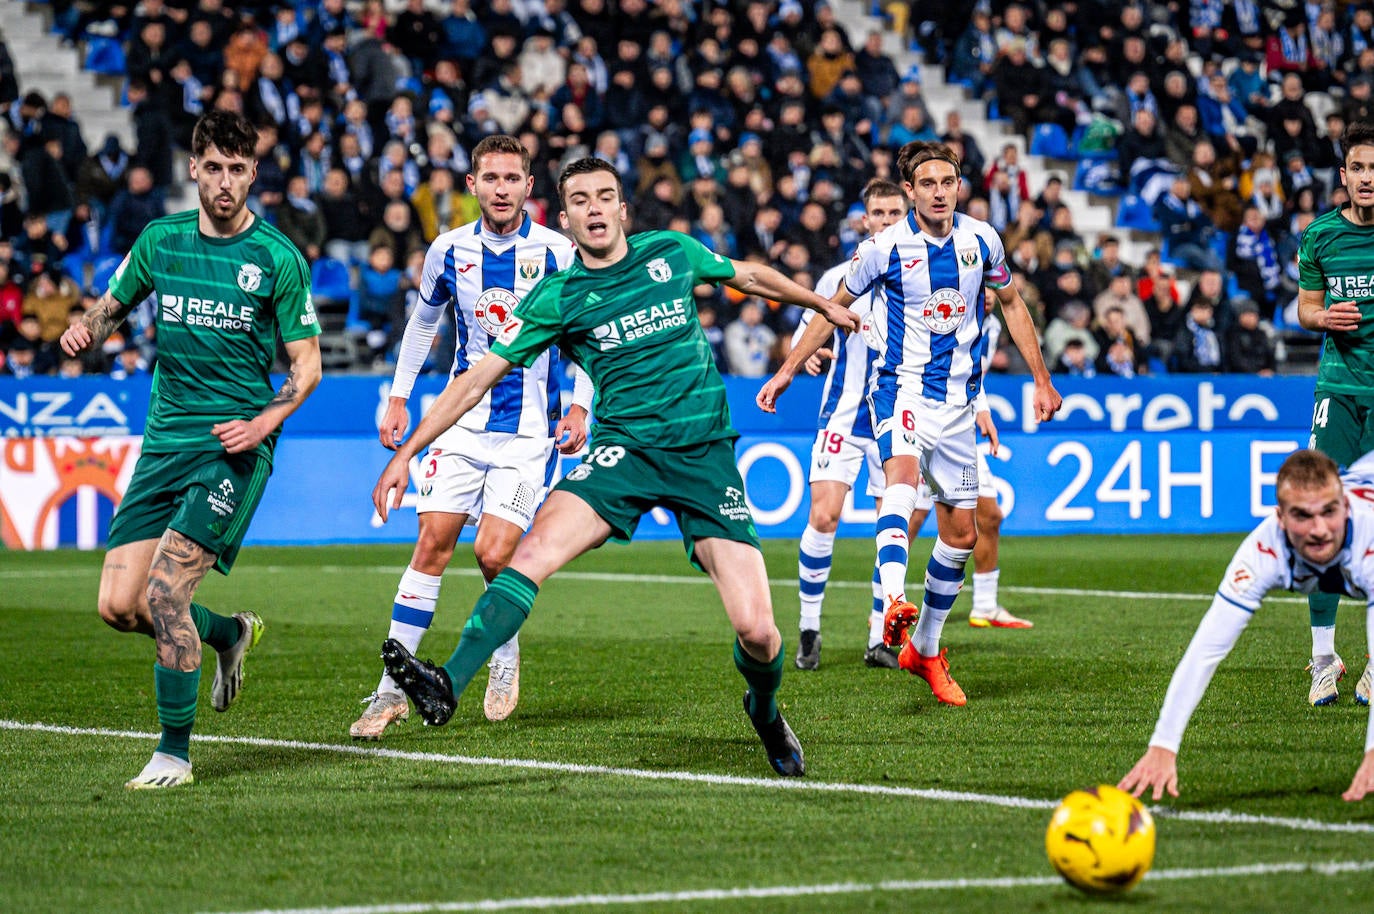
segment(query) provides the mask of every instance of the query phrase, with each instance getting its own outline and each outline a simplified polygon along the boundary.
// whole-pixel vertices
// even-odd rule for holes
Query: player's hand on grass
[[[781,367],[762,387],[756,397],[756,403],[762,411],[769,413],[776,413],[776,401],[790,385],[793,376],[790,370]]]
[[[997,429],[989,410],[983,410],[976,414],[975,421],[979,430],[989,441],[991,455],[996,456],[998,451],[999,441]]]
[[[1332,303],[1324,312],[1325,318],[1323,330],[1341,332],[1352,331],[1358,328],[1361,318],[1360,309],[1358,303],[1346,301]]]
[[[212,427],[212,434],[217,436],[228,454],[242,453],[251,450],[261,443],[273,429],[256,417],[252,420],[237,419],[217,424]]]
[[[1374,750],[1370,750],[1366,754],[1349,787],[1342,795],[1343,799],[1350,802],[1362,800],[1365,796],[1374,791]]]
[[[826,361],[830,360],[834,358],[834,353],[829,349],[823,348],[818,350],[808,358],[804,364],[804,368],[810,376],[818,376],[824,369]]]
[[[846,306],[841,305],[835,302],[828,302],[827,307],[821,314],[834,325],[842,330],[849,331],[856,331],[860,329],[860,321],[858,316]]]
[[[556,447],[560,454],[569,455],[578,452],[585,446],[587,439],[587,428],[586,424],[587,412],[582,406],[572,405],[555,427],[554,436]]]
[[[379,428],[379,440],[384,447],[394,451],[399,445],[408,427],[409,417],[405,399],[398,397],[390,397],[387,408]]]
[[[409,463],[398,453],[387,464],[377,482],[372,494],[372,500],[375,508],[382,521],[386,522],[391,509],[400,508],[410,480]]]
[[[1162,799],[1165,791],[1172,797],[1178,797],[1176,753],[1158,746],[1151,746],[1126,776],[1117,784],[1118,788],[1137,797],[1153,786],[1152,800],[1158,801]],[[1371,780],[1374,780],[1374,764],[1366,759],[1366,767],[1370,768]]]
[[[90,345],[92,338],[89,328],[83,323],[78,323],[67,328],[60,338],[60,347],[67,356],[76,356]]]

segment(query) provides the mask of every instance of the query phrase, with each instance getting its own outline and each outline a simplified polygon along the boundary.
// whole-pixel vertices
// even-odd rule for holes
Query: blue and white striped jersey
[[[830,364],[823,389],[817,429],[837,432],[848,437],[875,439],[870,407],[867,402],[867,388],[877,354],[858,331],[846,334],[836,329],[828,345],[836,355]],[[821,276],[814,291],[829,299],[843,280],[848,268],[848,261],[832,268]],[[873,293],[869,292],[858,297],[850,307],[862,321],[872,309]],[[795,346],[816,312],[806,310],[793,338]]]
[[[527,215],[519,231],[503,236],[484,230],[480,219],[439,235],[428,249],[419,288],[419,299],[403,340],[391,395],[408,397],[444,309],[453,308],[457,340],[452,375],[456,376],[476,364],[486,353],[520,301],[539,280],[568,266],[574,257],[574,244],[559,233],[534,223]],[[465,429],[550,437],[560,413],[557,348],[552,348],[528,368],[516,366],[456,423]]]
[[[1002,242],[993,226],[963,214],[955,214],[951,234],[937,239],[920,230],[914,210],[906,218],[861,243],[850,263],[844,284],[856,296],[878,287],[887,304],[878,315],[885,348],[878,354],[876,389],[894,396],[897,388],[914,389],[922,397],[957,406],[971,402],[981,390],[985,287],[1002,288],[1011,282]]]

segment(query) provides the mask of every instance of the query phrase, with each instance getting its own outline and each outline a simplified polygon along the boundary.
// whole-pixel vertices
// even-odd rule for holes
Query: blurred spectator
[[[21,318],[17,328],[17,332],[10,345],[12,353],[15,346],[26,347],[34,355],[28,364],[33,374],[45,375],[55,371],[60,351],[56,343],[48,343],[43,339],[39,316],[26,312]]]
[[[110,243],[114,252],[122,254],[131,250],[135,239],[151,221],[166,215],[165,203],[161,191],[154,187],[152,175],[146,167],[136,166],[129,170],[127,187],[117,193],[110,204],[107,217],[110,228]]]
[[[0,374],[20,380],[25,380],[43,372],[38,371],[36,367],[37,353],[35,345],[29,340],[21,337],[11,342],[0,367]]]
[[[1254,205],[1245,209],[1242,224],[1237,232],[1233,246],[1230,267],[1234,271],[1237,283],[1251,299],[1259,304],[1266,318],[1272,317],[1276,304],[1276,297],[1280,282],[1281,267],[1276,247],[1266,226],[1263,214]]]
[[[6,344],[18,334],[18,324],[23,314],[23,290],[11,275],[11,262],[0,261],[0,349],[4,348]]]
[[[1190,169],[1187,174],[1191,195],[1217,229],[1229,233],[1235,231],[1239,224],[1243,208],[1243,204],[1238,191],[1238,169],[1235,158],[1229,155],[1218,159],[1216,149],[1209,140],[1202,140],[1194,147]]]
[[[1187,177],[1180,175],[1173,180],[1168,193],[1162,195],[1153,207],[1153,215],[1161,227],[1170,258],[1192,270],[1223,269],[1223,261],[1211,247],[1211,240],[1215,233],[1215,228],[1197,203],[1191,199],[1191,186]]]
[[[126,91],[134,127],[136,144],[136,161],[148,169],[153,179],[154,186],[161,189],[169,187],[173,181],[173,136],[172,123],[164,106],[151,96],[148,84],[140,79],[134,78],[129,81]]]
[[[397,14],[387,33],[387,40],[410,61],[412,72],[418,74],[430,68],[438,54],[441,32],[439,19],[425,7],[425,0],[406,0],[405,8]]]
[[[77,202],[93,203],[102,214],[124,184],[130,164],[130,157],[121,147],[117,136],[110,134],[105,139],[100,150],[86,159],[79,170],[75,195]]]
[[[361,208],[359,200],[351,189],[347,172],[340,168],[334,168],[327,173],[323,191],[315,198],[325,222],[326,239],[324,247],[328,256],[346,263],[360,263],[367,259],[370,217],[368,211]]]
[[[374,362],[384,359],[399,336],[404,323],[404,291],[401,286],[402,272],[396,265],[391,244],[383,242],[372,245],[367,261],[359,269],[358,294],[358,316],[368,327],[365,340]]]
[[[1191,104],[1182,104],[1171,115],[1165,137],[1166,155],[1180,170],[1187,169],[1193,161],[1194,150],[1199,143],[1207,139],[1207,134],[1202,128],[1197,109]]]
[[[58,264],[66,253],[67,241],[64,237],[50,228],[47,216],[40,212],[29,211],[23,219],[23,233],[13,240],[13,258],[19,270],[30,275]]]
[[[1089,353],[1089,347],[1083,339],[1075,337],[1067,340],[1063,350],[1049,367],[1053,373],[1085,378],[1091,378],[1096,376],[1095,359]]]
[[[1054,112],[1052,100],[1047,97],[1048,83],[1044,69],[1029,58],[1025,39],[1018,37],[1009,42],[994,71],[994,80],[1000,115],[1011,119],[1015,130],[1024,136],[1031,125],[1052,119]]]
[[[432,168],[426,182],[419,187],[411,197],[411,201],[418,215],[422,234],[426,242],[431,242],[440,234],[467,222],[474,221],[480,214],[474,197],[458,189],[453,172],[446,168]]]
[[[1120,307],[1113,305],[1105,309],[1098,321],[1094,334],[1099,350],[1095,363],[1096,373],[1129,378],[1148,373],[1148,358],[1144,347],[1127,323],[1125,313]]]
[[[729,373],[737,376],[755,378],[763,377],[767,373],[773,349],[777,342],[777,335],[768,327],[763,324],[764,306],[756,297],[748,297],[740,306],[738,318],[727,325],[724,330],[724,345]]]
[[[63,92],[54,94],[44,119],[43,130],[45,137],[57,140],[61,150],[60,160],[69,183],[75,183],[78,171],[88,154],[87,146],[82,136],[81,129],[73,114],[71,97]]]
[[[1099,323],[1105,322],[1107,311],[1114,310],[1121,312],[1123,324],[1131,331],[1134,340],[1143,345],[1149,345],[1152,335],[1149,316],[1142,301],[1133,293],[1131,276],[1123,271],[1111,277],[1107,287],[1093,299],[1093,318]]]
[[[705,306],[698,309],[698,318],[704,334],[712,352],[712,356],[718,370],[724,373],[729,373],[729,368],[725,353],[724,332],[717,322],[717,313],[715,307]]]
[[[1273,376],[1277,367],[1277,363],[1274,343],[1267,332],[1260,325],[1260,311],[1258,305],[1250,298],[1239,298],[1232,303],[1236,314],[1235,322],[1224,332],[1223,353],[1223,366],[1225,371],[1233,373]]]
[[[109,371],[110,379],[120,381],[148,375],[150,371],[150,367],[142,355],[138,346],[132,343],[127,343],[120,351]]]
[[[27,286],[23,302],[24,316],[32,316],[38,318],[40,338],[45,343],[54,344],[68,327],[68,311],[80,300],[80,292],[76,285],[52,264],[40,270],[35,270]]]
[[[303,175],[295,175],[288,180],[284,202],[277,208],[276,225],[311,264],[321,256],[326,237],[326,227],[324,217],[315,201],[311,197],[306,179]]]
[[[410,251],[425,248],[425,241],[418,226],[413,218],[411,206],[407,201],[398,199],[386,203],[383,212],[382,224],[371,231],[368,236],[369,251],[374,252],[377,247],[383,245],[390,247],[392,252],[391,265],[405,261]]]
[[[1171,370],[1186,373],[1218,372],[1222,370],[1222,359],[1220,342],[1214,328],[1213,308],[1207,301],[1197,301],[1189,308],[1182,326],[1177,332],[1173,343]]]
[[[1118,275],[1126,275],[1128,279],[1133,279],[1133,270],[1120,259],[1120,239],[1114,235],[1104,235],[1099,238],[1099,246],[1093,257],[1089,259],[1085,278],[1089,289],[1096,293],[1104,292],[1114,277]],[[1128,291],[1134,291],[1134,283],[1128,284]]]
[[[1046,362],[1052,366],[1060,364],[1060,358],[1072,340],[1082,344],[1084,350],[1082,354],[1086,363],[1091,364],[1098,354],[1098,346],[1091,329],[1092,313],[1088,306],[1079,300],[1072,300],[1063,305],[1045,328],[1043,346]]]

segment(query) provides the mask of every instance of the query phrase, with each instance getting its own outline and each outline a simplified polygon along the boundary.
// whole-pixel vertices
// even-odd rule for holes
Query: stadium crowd
[[[261,126],[260,165],[249,206],[288,235],[312,264],[317,308],[361,344],[338,368],[383,368],[399,339],[429,241],[478,215],[467,188],[468,149],[498,131],[518,136],[534,158],[533,219],[556,225],[555,181],[563,163],[590,153],[616,164],[632,202],[632,230],[667,228],[688,233],[724,255],[770,263],[807,286],[861,241],[859,190],[872,176],[892,177],[894,150],[911,139],[942,139],[964,161],[960,208],[1001,231],[1015,278],[1043,334],[1045,358],[1057,373],[1130,376],[1160,371],[1273,373],[1282,366],[1275,327],[1294,327],[1297,239],[1314,216],[1343,202],[1338,141],[1345,124],[1374,115],[1374,11],[1358,3],[1221,0],[1120,5],[1106,0],[948,1],[927,20],[929,4],[883,3],[887,23],[1031,145],[1057,137],[1067,173],[1028,168],[1014,144],[984,150],[953,109],[936,125],[922,94],[921,67],[900,68],[883,49],[883,31],[850,35],[826,0],[454,0],[442,7],[420,0],[303,0],[293,4],[182,0],[100,3],[53,0],[54,26],[75,45],[114,55],[134,126],[137,148],[83,135],[72,98],[28,85],[0,52],[0,102],[4,107],[0,184],[0,372],[12,375],[146,372],[157,356],[150,303],[99,354],[61,359],[55,342],[97,297],[131,241],[177,192],[189,128],[206,109],[239,110]],[[761,378],[784,356],[798,313],[756,298],[702,286],[697,305],[722,371]],[[1074,185],[1114,199],[1122,232],[1144,232],[1158,244],[1141,263],[1126,262],[1117,237],[1083,238],[1064,195],[1069,174]],[[994,354],[994,371],[1024,368],[1009,340]],[[440,333],[428,368],[446,370],[453,342]]]

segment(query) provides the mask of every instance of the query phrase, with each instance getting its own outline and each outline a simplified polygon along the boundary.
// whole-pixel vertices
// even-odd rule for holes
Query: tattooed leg
[[[193,593],[216,560],[216,556],[182,534],[168,529],[160,542],[149,573],[147,588],[147,598],[156,635],[158,664],[168,669],[186,672],[199,669],[201,660],[201,641],[190,614],[190,604]]]

